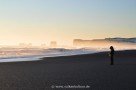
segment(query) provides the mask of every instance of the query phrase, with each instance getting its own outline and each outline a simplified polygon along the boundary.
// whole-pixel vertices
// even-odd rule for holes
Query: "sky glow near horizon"
[[[47,44],[51,41],[56,41],[59,43],[57,44],[66,45],[72,44],[72,40],[76,38],[85,39],[90,39],[110,37],[136,37],[136,0],[1,0],[0,3],[0,45],[3,44],[12,45],[24,42],[27,43],[32,43],[37,45],[40,44],[45,43]]]

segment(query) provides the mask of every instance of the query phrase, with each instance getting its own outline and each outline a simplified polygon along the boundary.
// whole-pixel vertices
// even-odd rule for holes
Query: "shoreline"
[[[86,53],[82,54],[68,55],[64,55],[60,56],[62,55],[50,56],[39,55],[33,56],[28,56],[24,57],[26,56],[16,57],[11,57],[7,58],[9,57],[5,58],[1,58],[0,60],[0,63],[8,63],[12,62],[10,63],[15,62],[28,62],[35,61],[39,61],[45,58],[51,58],[64,57],[78,56],[90,55],[103,53],[107,53],[108,55],[109,51],[97,51],[99,52]],[[131,49],[133,50],[129,49],[131,50],[117,50],[114,52],[119,52],[132,51],[136,51],[136,49]],[[31,59],[31,60],[30,61],[30,59]]]

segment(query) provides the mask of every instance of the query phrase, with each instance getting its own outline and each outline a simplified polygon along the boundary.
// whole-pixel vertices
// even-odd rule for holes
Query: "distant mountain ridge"
[[[120,42],[125,42],[136,43],[136,37],[132,38],[123,38],[118,37],[114,38],[105,38],[105,40],[115,41]]]
[[[79,39],[74,39],[73,41],[73,45],[76,46],[86,46],[90,45],[88,46],[92,45],[96,45],[97,43],[97,45],[101,44],[108,45],[106,44],[120,43],[129,43],[136,44],[136,37],[132,38],[128,38],[114,37],[116,38],[112,38],[98,39],[87,40]]]

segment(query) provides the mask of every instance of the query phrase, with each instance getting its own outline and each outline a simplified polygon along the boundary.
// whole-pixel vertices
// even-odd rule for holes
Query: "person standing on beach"
[[[109,65],[114,65],[114,54],[115,50],[114,50],[113,46],[110,46],[110,48],[111,52],[110,52],[111,64]]]

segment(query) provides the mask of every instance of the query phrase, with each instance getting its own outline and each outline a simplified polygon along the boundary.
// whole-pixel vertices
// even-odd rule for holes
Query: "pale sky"
[[[44,43],[48,44],[51,41],[57,41],[59,45],[60,44],[64,44],[68,45],[72,43],[72,40],[76,38],[83,39],[90,39],[110,37],[136,37],[136,0],[0,0],[0,45],[7,44],[12,45],[24,42],[28,43],[39,44]]]

